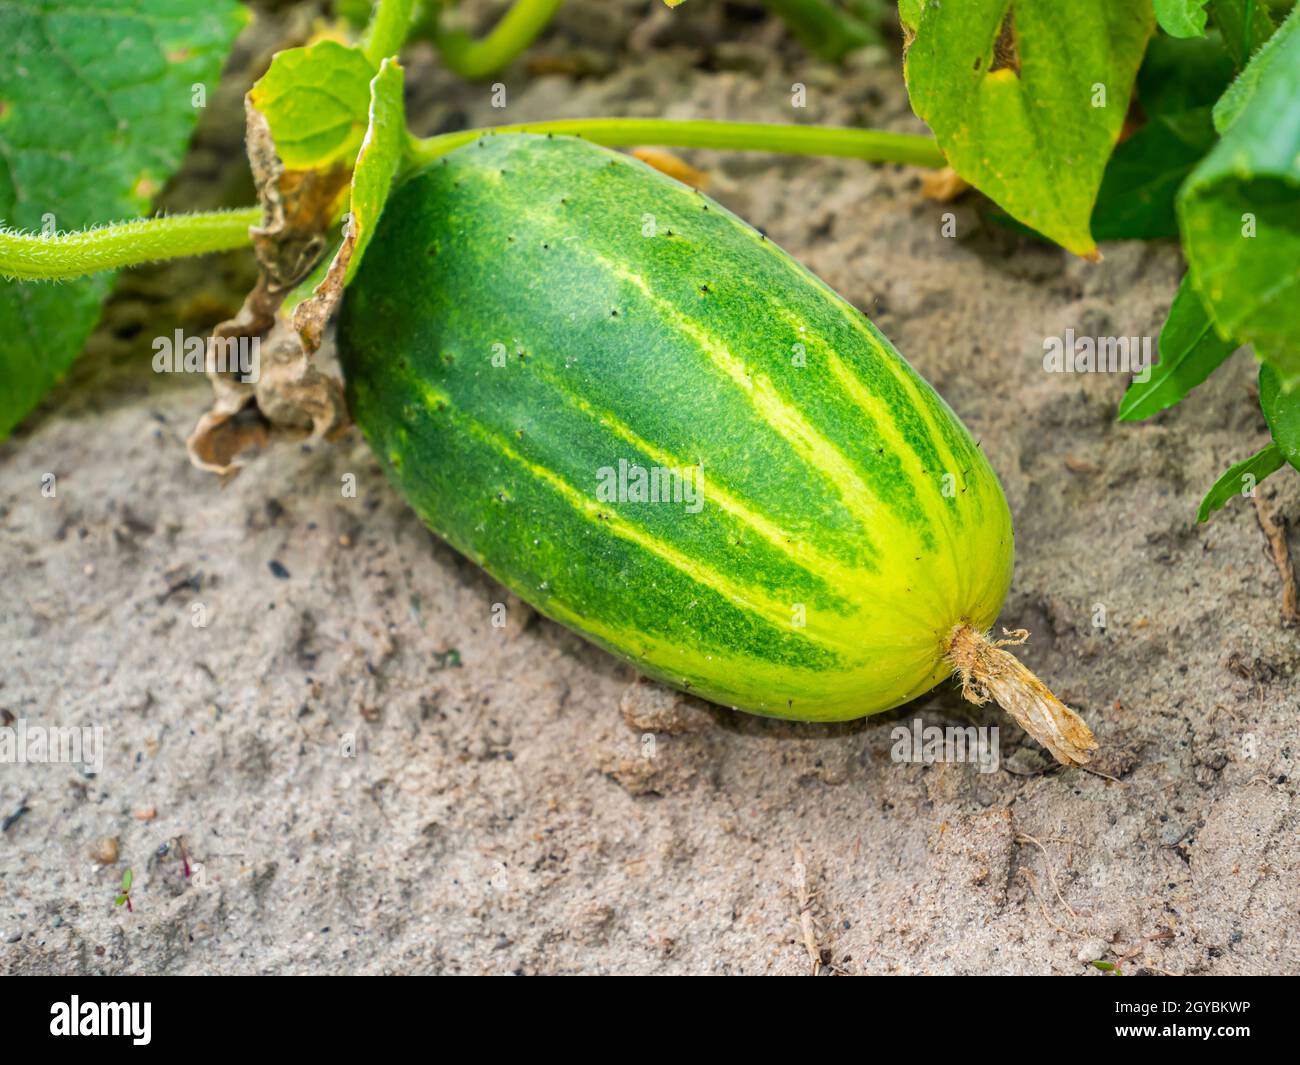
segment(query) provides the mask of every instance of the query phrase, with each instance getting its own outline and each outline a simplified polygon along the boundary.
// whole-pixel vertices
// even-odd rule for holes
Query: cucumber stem
[[[414,0],[378,0],[364,36],[363,53],[373,66],[377,69],[384,58],[396,55],[400,50],[411,28]]]
[[[945,657],[961,679],[963,697],[979,706],[993,699],[1033,738],[1049,750],[1059,763],[1069,766],[1079,766],[1088,762],[1098,745],[1089,727],[1078,714],[1063,703],[1018,658],[1001,648],[1022,644],[1029,638],[1028,630],[1002,631],[1006,639],[995,641],[968,624],[963,623],[954,627],[950,635]]]
[[[115,223],[84,230],[48,235],[0,228],[0,277],[23,280],[52,280],[67,279],[152,261],[206,254],[243,247],[251,243],[249,228],[261,222],[261,207],[166,216]]]
[[[936,169],[946,166],[948,162],[932,136],[856,128],[789,124],[641,118],[582,118],[507,125],[475,130],[456,131],[411,141],[407,152],[412,162],[420,166],[484,135],[494,133],[546,133],[579,136],[610,148],[650,144],[667,146],[845,157],[880,163],[897,163]]]
[[[453,132],[408,142],[408,161],[411,166],[423,165],[485,135],[501,132],[528,132],[583,136],[597,144],[613,147],[653,144],[723,150],[749,150],[802,155],[824,155],[937,168],[947,163],[933,138],[921,135],[842,127],[803,126],[791,124],[625,118],[559,120]],[[134,220],[48,236],[0,228],[0,277],[28,280],[68,279],[148,262],[229,250],[250,245],[249,227],[259,225],[262,215],[260,206],[226,211],[204,212]]]
[[[447,67],[460,76],[470,79],[484,78],[505,68],[538,37],[552,19],[562,0],[516,0],[487,35],[477,40],[461,30],[442,30],[438,25],[438,11],[430,10],[430,35]]]

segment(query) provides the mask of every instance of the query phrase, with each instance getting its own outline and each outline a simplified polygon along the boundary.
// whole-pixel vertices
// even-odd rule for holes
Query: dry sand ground
[[[1110,245],[1098,267],[983,224],[972,198],[955,205],[958,239],[940,237],[942,207],[920,197],[918,173],[849,162],[691,153],[715,177],[712,191],[867,311],[980,438],[1007,491],[1018,529],[1018,564],[1005,622],[1034,630],[1024,658],[1090,719],[1102,744],[1096,775],[1054,768],[1004,718],[963,705],[949,684],[894,714],[841,727],[798,726],[738,715],[630,684],[632,671],[533,613],[427,533],[384,481],[357,433],[335,446],[277,445],[227,488],[188,466],[182,442],[208,398],[206,382],[149,373],[152,337],[210,325],[233,305],[249,275],[240,255],[136,273],[124,279],[86,357],[38,415],[0,451],[0,706],[32,723],[103,724],[108,756],[99,777],[61,766],[0,766],[0,815],[30,808],[0,835],[0,969],[18,973],[493,972],[806,973],[795,855],[804,855],[818,947],[837,969],[871,973],[1086,973],[1093,957],[1171,974],[1298,972],[1296,634],[1280,626],[1279,581],[1248,500],[1198,527],[1195,505],[1216,474],[1265,440],[1248,358],[1239,358],[1176,411],[1134,428],[1113,422],[1125,379],[1043,373],[1045,335],[1155,334],[1181,271],[1174,246]],[[514,66],[504,113],[417,51],[408,68],[421,129],[597,113],[820,121],[915,129],[892,56],[830,70],[738,5],[573,0],[531,55],[569,73]],[[237,85],[211,108],[171,205],[245,202]],[[920,716],[928,724],[1002,724],[1002,769],[892,763],[890,729]],[[301,9],[262,19],[235,62],[249,72],[303,19]],[[1288,470],[1265,486],[1269,510],[1300,517],[1300,478]],[[177,855],[158,848],[180,834],[207,882],[185,888]],[[124,866],[135,870],[134,915],[111,905]],[[807,112],[790,111],[792,83],[808,85]],[[118,860],[101,866],[90,855],[116,838]],[[509,603],[507,628],[489,624],[497,601]],[[43,473],[57,474],[57,498],[41,497]],[[356,500],[339,492],[347,472],[360,480]]]

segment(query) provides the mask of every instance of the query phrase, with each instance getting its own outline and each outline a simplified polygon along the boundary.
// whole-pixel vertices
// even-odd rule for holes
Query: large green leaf
[[[1236,349],[1237,345],[1218,336],[1201,301],[1184,276],[1158,340],[1159,360],[1146,381],[1135,380],[1121,401],[1118,413],[1119,420],[1130,421],[1141,420],[1175,404],[1193,388],[1200,384]]]
[[[1096,240],[1165,238],[1179,235],[1175,204],[1178,188],[1217,141],[1211,110],[1233,77],[1233,64],[1217,35],[1210,39],[1179,40],[1157,35],[1151,42],[1138,75],[1136,93],[1148,120],[1135,133],[1117,146],[1107,166],[1092,217],[1092,233]]]
[[[0,223],[29,231],[66,231],[146,213],[155,194],[177,168],[199,113],[197,85],[211,97],[230,45],[247,16],[232,0],[38,0],[0,0]],[[101,302],[113,286],[111,274],[63,284],[0,282],[0,439],[7,434],[72,363],[95,324]]]
[[[1088,225],[1106,164],[1123,124],[1135,77],[1154,24],[1150,0],[1096,0],[1072,5],[1065,16],[1058,0],[965,0],[922,6],[904,67],[914,111],[929,124],[954,169],[1021,222],[1081,255],[1094,256],[1097,250]]]
[[[1191,175],[1178,196],[1178,215],[1192,280],[1222,336],[1254,343],[1257,356],[1277,367],[1283,384],[1289,390],[1300,378],[1300,106],[1300,11],[1298,7],[1242,75],[1251,87],[1220,141]]]

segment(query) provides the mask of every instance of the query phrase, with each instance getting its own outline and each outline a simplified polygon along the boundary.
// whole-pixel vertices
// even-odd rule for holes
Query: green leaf
[[[116,897],[114,905],[119,907],[123,905],[127,900],[127,896],[125,894],[121,894]]]
[[[122,878],[122,893],[129,893],[133,882],[133,871],[128,867],[124,872]]]
[[[1260,63],[1250,62],[1222,96],[1214,108],[1214,121],[1220,135],[1228,130],[1253,97],[1260,77],[1272,64],[1271,52],[1276,48],[1285,47],[1286,36],[1273,34],[1271,21],[1265,21],[1251,24],[1267,26],[1269,35],[1266,42],[1261,42]],[[1296,32],[1291,28],[1290,33]]]
[[[1154,10],[1159,27],[1174,38],[1190,38],[1204,36],[1207,18],[1205,7],[1207,0],[1154,0]]]
[[[904,65],[913,110],[929,124],[954,169],[1016,218],[1081,256],[1096,257],[1089,221],[1108,159],[1122,127],[1137,70],[1155,23],[1149,0],[1100,0],[1071,6],[1069,17],[1063,17],[1058,0],[966,0],[925,5]]]
[[[1233,78],[1233,66],[1216,34],[1212,39],[1200,38],[1178,40],[1160,34],[1152,38],[1138,75],[1136,94],[1147,117],[1146,123],[1116,148],[1108,164],[1092,216],[1092,233],[1096,240],[1165,238],[1179,235],[1174,199],[1181,184],[1218,139],[1211,118],[1212,106]]]
[[[1146,381],[1135,380],[1121,401],[1117,417],[1123,421],[1137,421],[1151,416],[1175,404],[1204,380],[1236,350],[1237,345],[1218,336],[1204,307],[1185,276],[1174,299],[1158,340],[1159,359]]]
[[[899,0],[900,25],[909,33],[914,33],[920,23],[926,0]]]
[[[1246,65],[1255,51],[1269,39],[1275,28],[1266,0],[1210,0],[1210,10],[1214,24],[1220,31],[1236,66],[1240,69]]]
[[[359,148],[367,128],[371,81],[376,71],[360,50],[326,39],[306,47],[281,51],[274,56],[268,70],[249,92],[252,105],[266,117],[280,158],[288,170],[325,169],[335,162],[349,162]]]
[[[1177,206],[1185,253],[1194,286],[1205,303],[1220,335],[1254,343],[1258,357],[1275,365],[1286,389],[1300,381],[1300,125],[1296,103],[1300,96],[1300,10],[1296,9],[1243,75],[1252,79],[1253,90],[1219,143],[1193,172],[1178,195]]]
[[[1287,393],[1283,390],[1277,373],[1269,364],[1260,366],[1259,381],[1260,404],[1275,444],[1287,462],[1300,470],[1300,389]]]
[[[80,0],[75,5],[55,0],[0,0],[0,222],[17,229],[68,231],[146,213],[157,192],[178,167],[200,111],[195,102],[199,85],[211,99],[228,49],[248,16],[231,0]],[[100,305],[113,286],[112,274],[57,285],[0,281],[0,439],[7,435],[62,375],[81,350],[98,317]]]
[[[1278,470],[1286,461],[1277,445],[1270,444],[1255,455],[1232,466],[1213,485],[1200,504],[1197,515],[1198,522],[1205,522],[1236,495],[1251,496],[1259,482]]]
[[[355,241],[345,276],[345,284],[350,281],[359,265],[381,215],[394,178],[403,159],[406,137],[403,95],[403,70],[394,59],[386,58],[369,86],[371,97],[367,130],[357,160],[352,180],[350,208],[355,229]]]

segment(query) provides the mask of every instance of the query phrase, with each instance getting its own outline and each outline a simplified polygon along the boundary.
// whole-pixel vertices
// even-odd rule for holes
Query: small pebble
[[[19,942],[23,936],[21,930],[10,934],[6,937],[5,942],[11,944]]]
[[[90,853],[91,858],[100,865],[112,865],[118,860],[120,846],[118,837],[105,837],[95,844]]]
[[[1089,963],[1096,960],[1104,960],[1108,950],[1106,943],[1100,939],[1092,939],[1085,942],[1080,948],[1076,956],[1077,960],[1082,963]]]
[[[274,577],[281,580],[285,580],[289,579],[290,575],[289,571],[277,560],[271,560],[268,564],[270,571]]]

